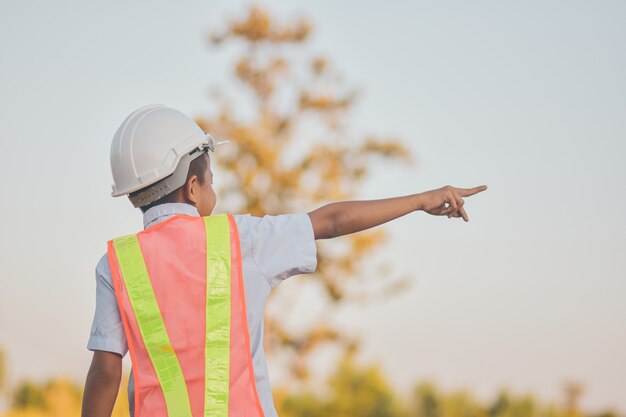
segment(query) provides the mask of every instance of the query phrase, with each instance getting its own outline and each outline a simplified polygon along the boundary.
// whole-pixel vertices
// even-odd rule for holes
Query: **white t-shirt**
[[[311,221],[307,214],[256,217],[249,215],[234,215],[240,235],[243,275],[245,289],[247,316],[256,385],[265,417],[277,417],[273,401],[263,346],[263,319],[264,307],[271,290],[287,278],[294,275],[314,272],[317,264],[315,240]],[[105,254],[96,266],[96,308],[87,349],[112,352],[125,356],[128,351],[127,343],[113,286],[107,255]],[[187,204],[169,203],[153,207],[144,213],[144,228],[146,229],[178,214],[196,216],[200,215],[195,207]],[[134,410],[134,390],[132,377],[129,384],[129,404],[132,417]]]

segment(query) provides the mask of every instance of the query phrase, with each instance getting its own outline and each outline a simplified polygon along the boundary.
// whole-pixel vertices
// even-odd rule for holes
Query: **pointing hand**
[[[420,209],[432,215],[446,215],[450,218],[455,217],[462,217],[466,223],[470,220],[464,208],[464,201],[463,197],[471,196],[487,189],[486,185],[476,187],[467,189],[453,187],[448,185],[438,189],[425,192],[420,194],[421,199]]]

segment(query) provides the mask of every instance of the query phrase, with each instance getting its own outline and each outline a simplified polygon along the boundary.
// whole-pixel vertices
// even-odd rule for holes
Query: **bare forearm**
[[[110,363],[104,364],[95,360],[93,361],[88,373],[85,386],[82,408],[82,417],[110,417],[118,394],[121,377],[121,357],[118,363]]]
[[[379,200],[338,202],[329,204],[309,213],[313,223],[316,239],[326,239],[362,231],[382,224],[420,209],[420,193],[406,196]]]
[[[464,198],[471,196],[486,190],[488,186],[484,185],[468,189],[453,187],[448,185],[441,188],[407,196],[379,200],[342,202],[329,204],[309,213],[316,239],[326,239],[357,232],[382,224],[417,210],[422,210],[431,215],[442,216],[446,215],[450,218],[462,218],[467,222],[469,218],[464,206]]]

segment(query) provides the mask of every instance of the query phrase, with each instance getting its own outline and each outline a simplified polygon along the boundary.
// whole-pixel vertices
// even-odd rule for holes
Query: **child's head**
[[[203,153],[202,155],[191,161],[185,182],[182,186],[161,198],[153,202],[140,207],[141,211],[145,212],[149,209],[158,205],[166,203],[185,203],[193,205],[197,208],[201,216],[207,216],[211,214],[216,204],[217,200],[216,194],[213,188],[213,175],[210,166],[210,158],[207,153]],[[134,198],[133,194],[129,194],[129,198]],[[154,186],[158,186],[158,183]]]
[[[111,165],[114,181],[112,196],[127,195],[135,207],[139,207],[144,212],[154,206],[169,202],[180,202],[194,205],[202,216],[210,215],[216,203],[216,196],[212,186],[212,175],[208,150],[213,151],[215,144],[212,137],[201,130],[193,120],[179,111],[160,105],[153,105],[143,107],[130,114],[118,129],[113,139],[111,150]]]

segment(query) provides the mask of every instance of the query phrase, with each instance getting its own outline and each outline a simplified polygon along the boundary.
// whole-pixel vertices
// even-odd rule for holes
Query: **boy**
[[[419,194],[383,200],[332,203],[306,214],[255,217],[248,215],[211,216],[217,200],[212,184],[209,151],[213,152],[216,144],[186,115],[160,104],[140,108],[127,117],[114,136],[111,151],[111,164],[114,181],[113,196],[128,195],[134,206],[143,210],[145,231],[110,241],[108,251],[96,267],[97,285],[96,310],[88,346],[94,353],[86,381],[82,417],[110,417],[119,387],[122,357],[130,350],[133,369],[129,387],[129,405],[132,417],[177,416],[185,417],[232,416],[275,417],[263,345],[263,309],[271,289],[290,276],[314,272],[316,265],[315,239],[327,239],[368,229],[417,210],[468,220],[463,198],[485,190],[486,186],[464,189],[449,186]]]

